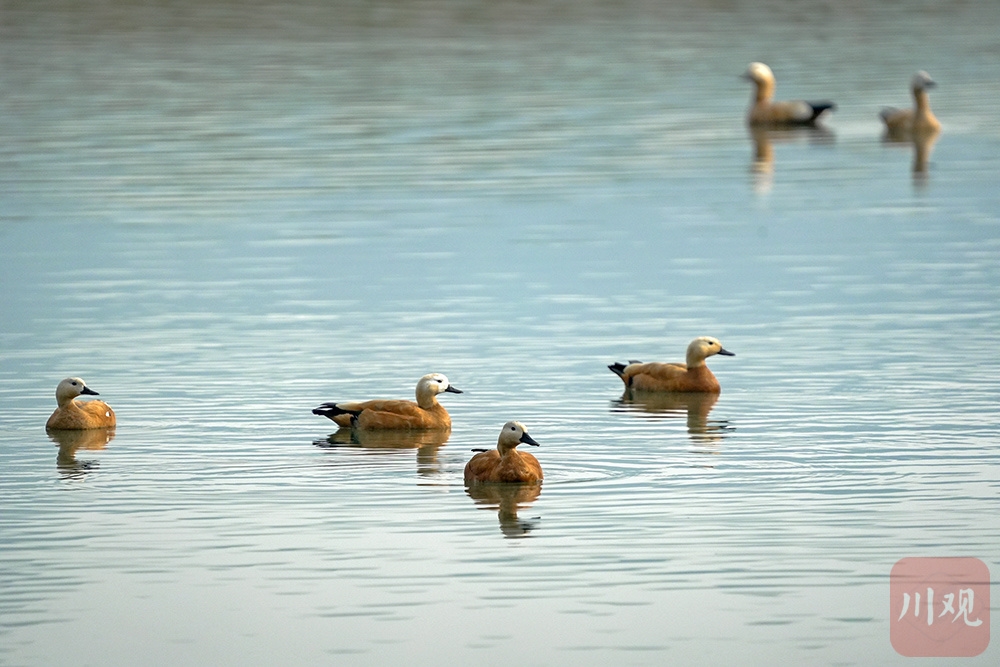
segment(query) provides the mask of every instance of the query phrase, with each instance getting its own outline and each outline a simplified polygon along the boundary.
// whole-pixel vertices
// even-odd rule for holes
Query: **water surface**
[[[975,556],[1000,572],[998,405],[1000,397],[1000,110],[1000,11],[991,5],[771,3],[697,3],[681,8],[651,3],[431,3],[174,3],[165,8],[111,2],[85,11],[55,1],[3,7],[0,35],[0,398],[2,661],[9,664],[360,664],[522,661],[531,664],[903,663],[889,643],[888,572],[908,556]],[[411,396],[417,377],[441,371],[466,393],[443,397],[456,425],[448,438],[350,438],[309,410],[325,400]],[[627,395],[606,364],[629,359],[680,361],[691,337],[714,334],[737,356],[709,361],[725,389],[716,402]],[[825,131],[750,135],[741,121],[750,93],[738,76],[752,59],[770,63],[783,94],[838,101]],[[547,478],[541,489],[469,493],[461,475],[473,447],[490,447],[509,418],[529,425]],[[932,105],[945,127],[923,172],[913,173],[914,147],[882,143],[876,113],[883,104],[907,105],[907,81],[917,68],[936,77]],[[60,442],[43,432],[58,380],[79,374],[118,411],[117,430]],[[997,662],[993,647],[972,664]]]

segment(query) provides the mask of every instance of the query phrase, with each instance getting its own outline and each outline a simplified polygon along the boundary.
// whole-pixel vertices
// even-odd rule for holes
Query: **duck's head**
[[[83,379],[76,377],[71,377],[63,380],[57,385],[56,396],[58,404],[62,405],[80,395],[99,395],[98,392],[92,390],[87,386]]]
[[[911,81],[911,89],[915,94],[920,91],[923,91],[936,86],[936,83],[926,71],[918,71],[913,77]]]
[[[509,421],[503,427],[498,440],[498,448],[502,454],[506,451],[516,448],[518,444],[527,444],[535,446],[540,446],[528,433],[526,428],[522,423],[515,421]]]
[[[759,62],[751,62],[743,75],[744,78],[760,85],[766,84],[773,85],[775,78],[770,67],[763,63]]]
[[[725,356],[735,356],[735,354],[723,348],[721,343],[717,338],[706,336],[693,339],[687,348],[687,364],[689,368],[697,367],[703,364],[706,358],[718,354]]]
[[[432,373],[422,377],[418,382],[416,389],[417,402],[420,403],[421,397],[433,397],[443,392],[454,393],[463,393],[462,391],[452,386],[445,375],[438,373]]]

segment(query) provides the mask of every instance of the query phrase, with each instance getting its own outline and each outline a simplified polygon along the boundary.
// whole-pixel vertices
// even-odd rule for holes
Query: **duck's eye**
[[[74,381],[75,382],[70,383],[74,386],[77,386],[78,383]]]

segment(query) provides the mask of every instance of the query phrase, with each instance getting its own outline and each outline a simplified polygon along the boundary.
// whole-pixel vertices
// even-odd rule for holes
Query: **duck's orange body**
[[[725,350],[717,339],[709,337],[700,337],[692,341],[687,348],[687,364],[673,363],[643,363],[635,361],[626,364],[616,363],[608,367],[623,380],[627,388],[643,391],[695,392],[716,393],[722,391],[718,380],[705,364],[705,359],[716,354],[727,356],[736,356],[731,352]]]
[[[695,368],[688,368],[685,364],[655,363],[636,363],[625,366],[620,375],[628,388],[642,391],[695,392],[718,393],[722,390],[717,379],[707,366],[703,365]]]
[[[451,425],[450,415],[436,400],[434,405],[424,408],[411,401],[401,400],[371,400],[362,402],[339,403],[335,406],[346,412],[330,417],[340,426],[348,426],[363,429],[448,429]]]
[[[749,65],[743,77],[755,83],[755,93],[747,120],[752,127],[784,127],[798,125],[814,125],[825,112],[835,109],[835,104],[829,101],[809,102],[803,100],[785,101],[773,101],[776,84],[773,73],[769,67],[762,63],[754,62]]]
[[[326,403],[314,409],[312,413],[329,418],[340,426],[362,429],[451,429],[451,417],[435,396],[440,393],[463,393],[451,385],[443,374],[434,373],[422,377],[416,387],[416,402],[404,400],[378,399],[360,402],[336,402]]]
[[[56,395],[58,406],[47,421],[46,428],[53,430],[81,430],[101,428],[110,428],[116,425],[115,413],[109,405],[102,400],[80,401],[75,400],[78,395],[99,395],[89,388],[81,378],[66,378],[57,385]]]
[[[476,454],[467,464],[464,471],[464,480],[467,485],[478,483],[540,483],[544,476],[539,462],[533,455],[516,450],[517,444],[539,445],[528,435],[524,426],[518,422],[512,421],[504,425],[499,438],[497,448]]]
[[[911,90],[914,100],[914,108],[908,109],[885,108],[881,111],[880,116],[884,123],[889,137],[895,139],[907,139],[934,134],[940,131],[941,124],[930,109],[928,89],[937,85],[926,72],[921,71],[914,76],[911,82]]]

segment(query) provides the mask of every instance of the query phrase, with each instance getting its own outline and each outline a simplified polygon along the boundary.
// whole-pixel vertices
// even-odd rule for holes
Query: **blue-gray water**
[[[924,3],[468,3],[439,0],[420,3],[106,3],[87,8],[52,2],[0,4],[0,662],[11,665],[457,664],[903,664],[889,642],[888,576],[894,562],[908,556],[975,556],[1000,573],[1000,5]],[[442,398],[455,422],[448,442],[330,442],[333,424],[309,412],[327,400],[411,396],[417,377],[439,371],[467,393]],[[696,335],[715,335],[738,356],[709,360],[724,389],[715,405],[626,400],[607,364],[628,359],[678,361]],[[772,65],[781,97],[833,98],[839,106],[822,131],[771,136],[774,161],[760,166],[742,119],[751,90],[738,76],[752,59]],[[529,425],[547,478],[538,494],[469,496],[461,480],[472,447],[490,447],[509,418]],[[913,174],[913,147],[883,144],[876,113],[884,105],[908,106],[908,78],[920,68],[935,76],[932,106],[944,125],[925,172]],[[56,444],[43,431],[59,379],[79,374],[118,411],[115,438]],[[995,643],[972,664],[996,664]]]

